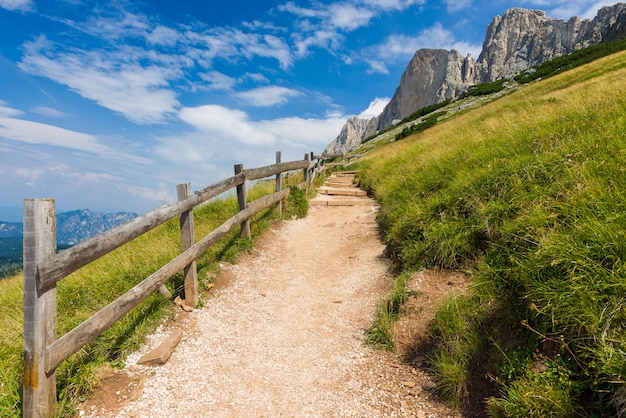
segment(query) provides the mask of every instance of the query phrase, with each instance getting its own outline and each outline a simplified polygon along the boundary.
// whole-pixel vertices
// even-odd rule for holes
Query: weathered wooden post
[[[56,215],[54,199],[24,199],[23,247],[24,301],[24,372],[23,395],[23,416],[27,418],[34,417],[51,417],[55,415],[56,407],[56,369],[46,374],[45,369],[47,347],[56,340],[56,285],[44,292],[38,291],[38,275],[37,264],[56,255]]]
[[[282,173],[277,173],[276,176],[275,180],[276,186],[276,192],[280,192],[282,189]],[[282,162],[282,155],[281,151],[277,151],[276,154],[276,163],[279,164]],[[278,201],[276,204],[276,208],[279,214],[283,213],[282,212],[282,201]]]
[[[310,174],[309,179],[310,179],[310,183],[312,186],[315,180],[315,167],[312,167],[310,170]],[[314,160],[314,152],[311,151],[310,154],[310,162],[313,162]]]
[[[241,185],[236,186],[238,202],[238,207],[239,211],[244,211],[247,207],[246,198],[246,194],[245,181]],[[249,239],[251,238],[250,228],[250,224],[249,220],[246,220],[241,223],[241,237]],[[234,169],[235,175],[240,174],[243,170],[243,164],[235,164]]]
[[[303,180],[307,185],[307,189],[308,187],[308,180],[309,170],[308,165],[305,169],[304,167],[303,174],[304,180]],[[309,162],[310,160],[310,154],[308,153],[307,152],[304,156],[305,161]]]
[[[196,260],[194,260],[184,268],[184,287],[185,305],[195,308],[198,304],[199,295]],[[179,221],[181,237],[181,249],[183,252],[195,244],[194,226],[193,207],[191,210],[184,212],[180,215]],[[177,184],[177,196],[179,202],[192,196],[191,183]]]
[[[311,166],[309,163],[309,185],[313,185],[313,183],[315,180],[315,167],[311,168]],[[312,150],[309,154],[309,162],[311,162],[312,163],[315,155]]]

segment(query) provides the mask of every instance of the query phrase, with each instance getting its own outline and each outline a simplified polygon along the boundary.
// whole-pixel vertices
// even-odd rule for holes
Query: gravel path
[[[126,386],[113,392],[116,402],[105,402],[97,391],[93,398],[83,404],[79,414],[85,417],[434,417],[454,416],[449,410],[432,402],[431,395],[421,386],[424,378],[419,370],[402,363],[391,354],[372,349],[364,343],[364,333],[371,323],[376,306],[389,282],[390,273],[382,255],[384,247],[379,240],[375,217],[378,209],[370,199],[365,205],[346,207],[312,207],[307,218],[279,223],[261,238],[250,255],[244,257],[235,265],[224,265],[216,286],[205,300],[204,307],[189,313],[181,312],[176,320],[160,328],[145,347],[128,358],[126,371],[110,373]],[[173,327],[184,329],[184,337],[166,364],[154,367],[136,365],[137,360],[169,335]]]

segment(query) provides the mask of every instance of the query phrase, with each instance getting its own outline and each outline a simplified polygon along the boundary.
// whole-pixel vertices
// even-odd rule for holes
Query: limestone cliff
[[[470,85],[474,84],[474,63],[470,54],[465,59],[455,50],[449,51],[437,49],[420,49],[415,54],[401,78],[400,85],[397,89],[390,103],[386,106],[379,119],[378,129],[383,129],[392,125],[394,120],[401,119],[426,106],[453,97],[466,90]]]
[[[394,120],[402,119],[419,109],[457,95],[473,84],[493,81],[503,77],[509,77],[535,65],[558,56],[564,55],[581,48],[616,39],[626,33],[626,3],[619,3],[613,6],[603,7],[593,20],[584,20],[574,17],[567,21],[547,17],[544,11],[515,8],[507,10],[502,16],[496,16],[488,27],[481,53],[475,63],[471,56],[463,57],[456,51],[424,49],[417,51],[405,71],[393,98],[380,115],[378,130],[391,126]]]
[[[360,119],[356,116],[348,119],[344,125],[340,133],[334,141],[329,144],[324,152],[326,154],[340,154],[359,145],[365,136],[370,120],[368,119]]]
[[[424,49],[417,50],[402,76],[393,98],[378,117],[368,121],[354,122],[354,118],[350,118],[335,141],[327,147],[326,153],[343,152],[355,147],[364,139],[380,130],[392,126],[395,120],[399,120],[424,107],[458,95],[474,84],[493,81],[503,77],[509,77],[542,62],[584,47],[614,40],[626,36],[626,2],[600,8],[594,20],[582,20],[574,16],[567,22],[549,17],[542,11],[517,8],[509,9],[501,16],[496,16],[488,26],[481,53],[475,61],[470,54],[464,57],[456,50]]]

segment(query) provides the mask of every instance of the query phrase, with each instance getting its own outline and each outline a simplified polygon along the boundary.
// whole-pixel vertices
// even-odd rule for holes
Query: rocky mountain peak
[[[84,209],[67,212],[57,213],[57,243],[63,245],[75,245],[84,240],[92,237],[135,218],[138,214],[122,212],[106,213],[94,212],[88,209]],[[23,234],[23,222],[4,222],[0,221],[0,239],[11,237],[21,237]]]
[[[425,50],[417,51],[401,78],[400,85],[391,101],[381,114],[378,129],[384,129],[392,125],[393,120],[401,119],[424,107],[458,95],[472,85],[511,76],[540,63],[569,53],[584,47],[615,39],[618,33],[626,33],[626,3],[619,3],[613,6],[602,7],[593,20],[581,20],[577,17],[572,17],[568,22],[548,17],[544,11],[514,8],[508,10],[501,16],[495,16],[487,29],[481,53],[475,63],[470,54],[464,58],[457,51]]]
[[[455,50],[423,49],[416,51],[401,78],[400,83],[392,99],[378,118],[377,127],[369,129],[363,139],[379,130],[392,126],[394,121],[403,119],[419,109],[457,96],[466,91],[469,86],[511,76],[540,63],[585,47],[614,40],[626,36],[626,2],[600,8],[594,20],[583,20],[573,16],[568,22],[548,17],[544,11],[519,8],[508,9],[502,16],[496,16],[488,26],[480,55],[476,60],[469,54],[465,57]],[[327,150],[344,151],[359,145],[357,129],[345,126],[338,138],[329,145]],[[344,138],[343,134],[346,129],[353,129],[350,141]]]
[[[329,144],[324,152],[327,154],[340,154],[347,150],[354,148],[360,144],[367,130],[370,119],[361,119],[355,116],[349,118],[342,128],[342,130],[334,141]]]

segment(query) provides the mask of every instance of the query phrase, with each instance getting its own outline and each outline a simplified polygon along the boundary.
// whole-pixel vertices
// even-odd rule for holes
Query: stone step
[[[330,181],[326,181],[324,184],[325,186],[339,188],[356,188],[357,186],[351,183],[338,182]]]
[[[361,206],[372,205],[372,202],[368,199],[335,199],[331,200],[317,199],[313,199],[309,201],[310,206]]]
[[[333,173],[330,177],[326,179],[324,186],[317,188],[318,196],[309,202],[311,206],[357,206],[372,205],[372,201],[366,198],[366,192],[360,189],[353,183],[355,170],[348,172],[341,172]]]
[[[366,192],[360,189],[352,188],[353,189],[347,188],[337,188],[321,187],[317,190],[319,194],[342,196],[356,196],[360,197],[362,196],[366,196]]]
[[[327,179],[324,181],[328,182],[346,184],[353,184],[353,178],[347,177],[332,177],[332,176]]]

